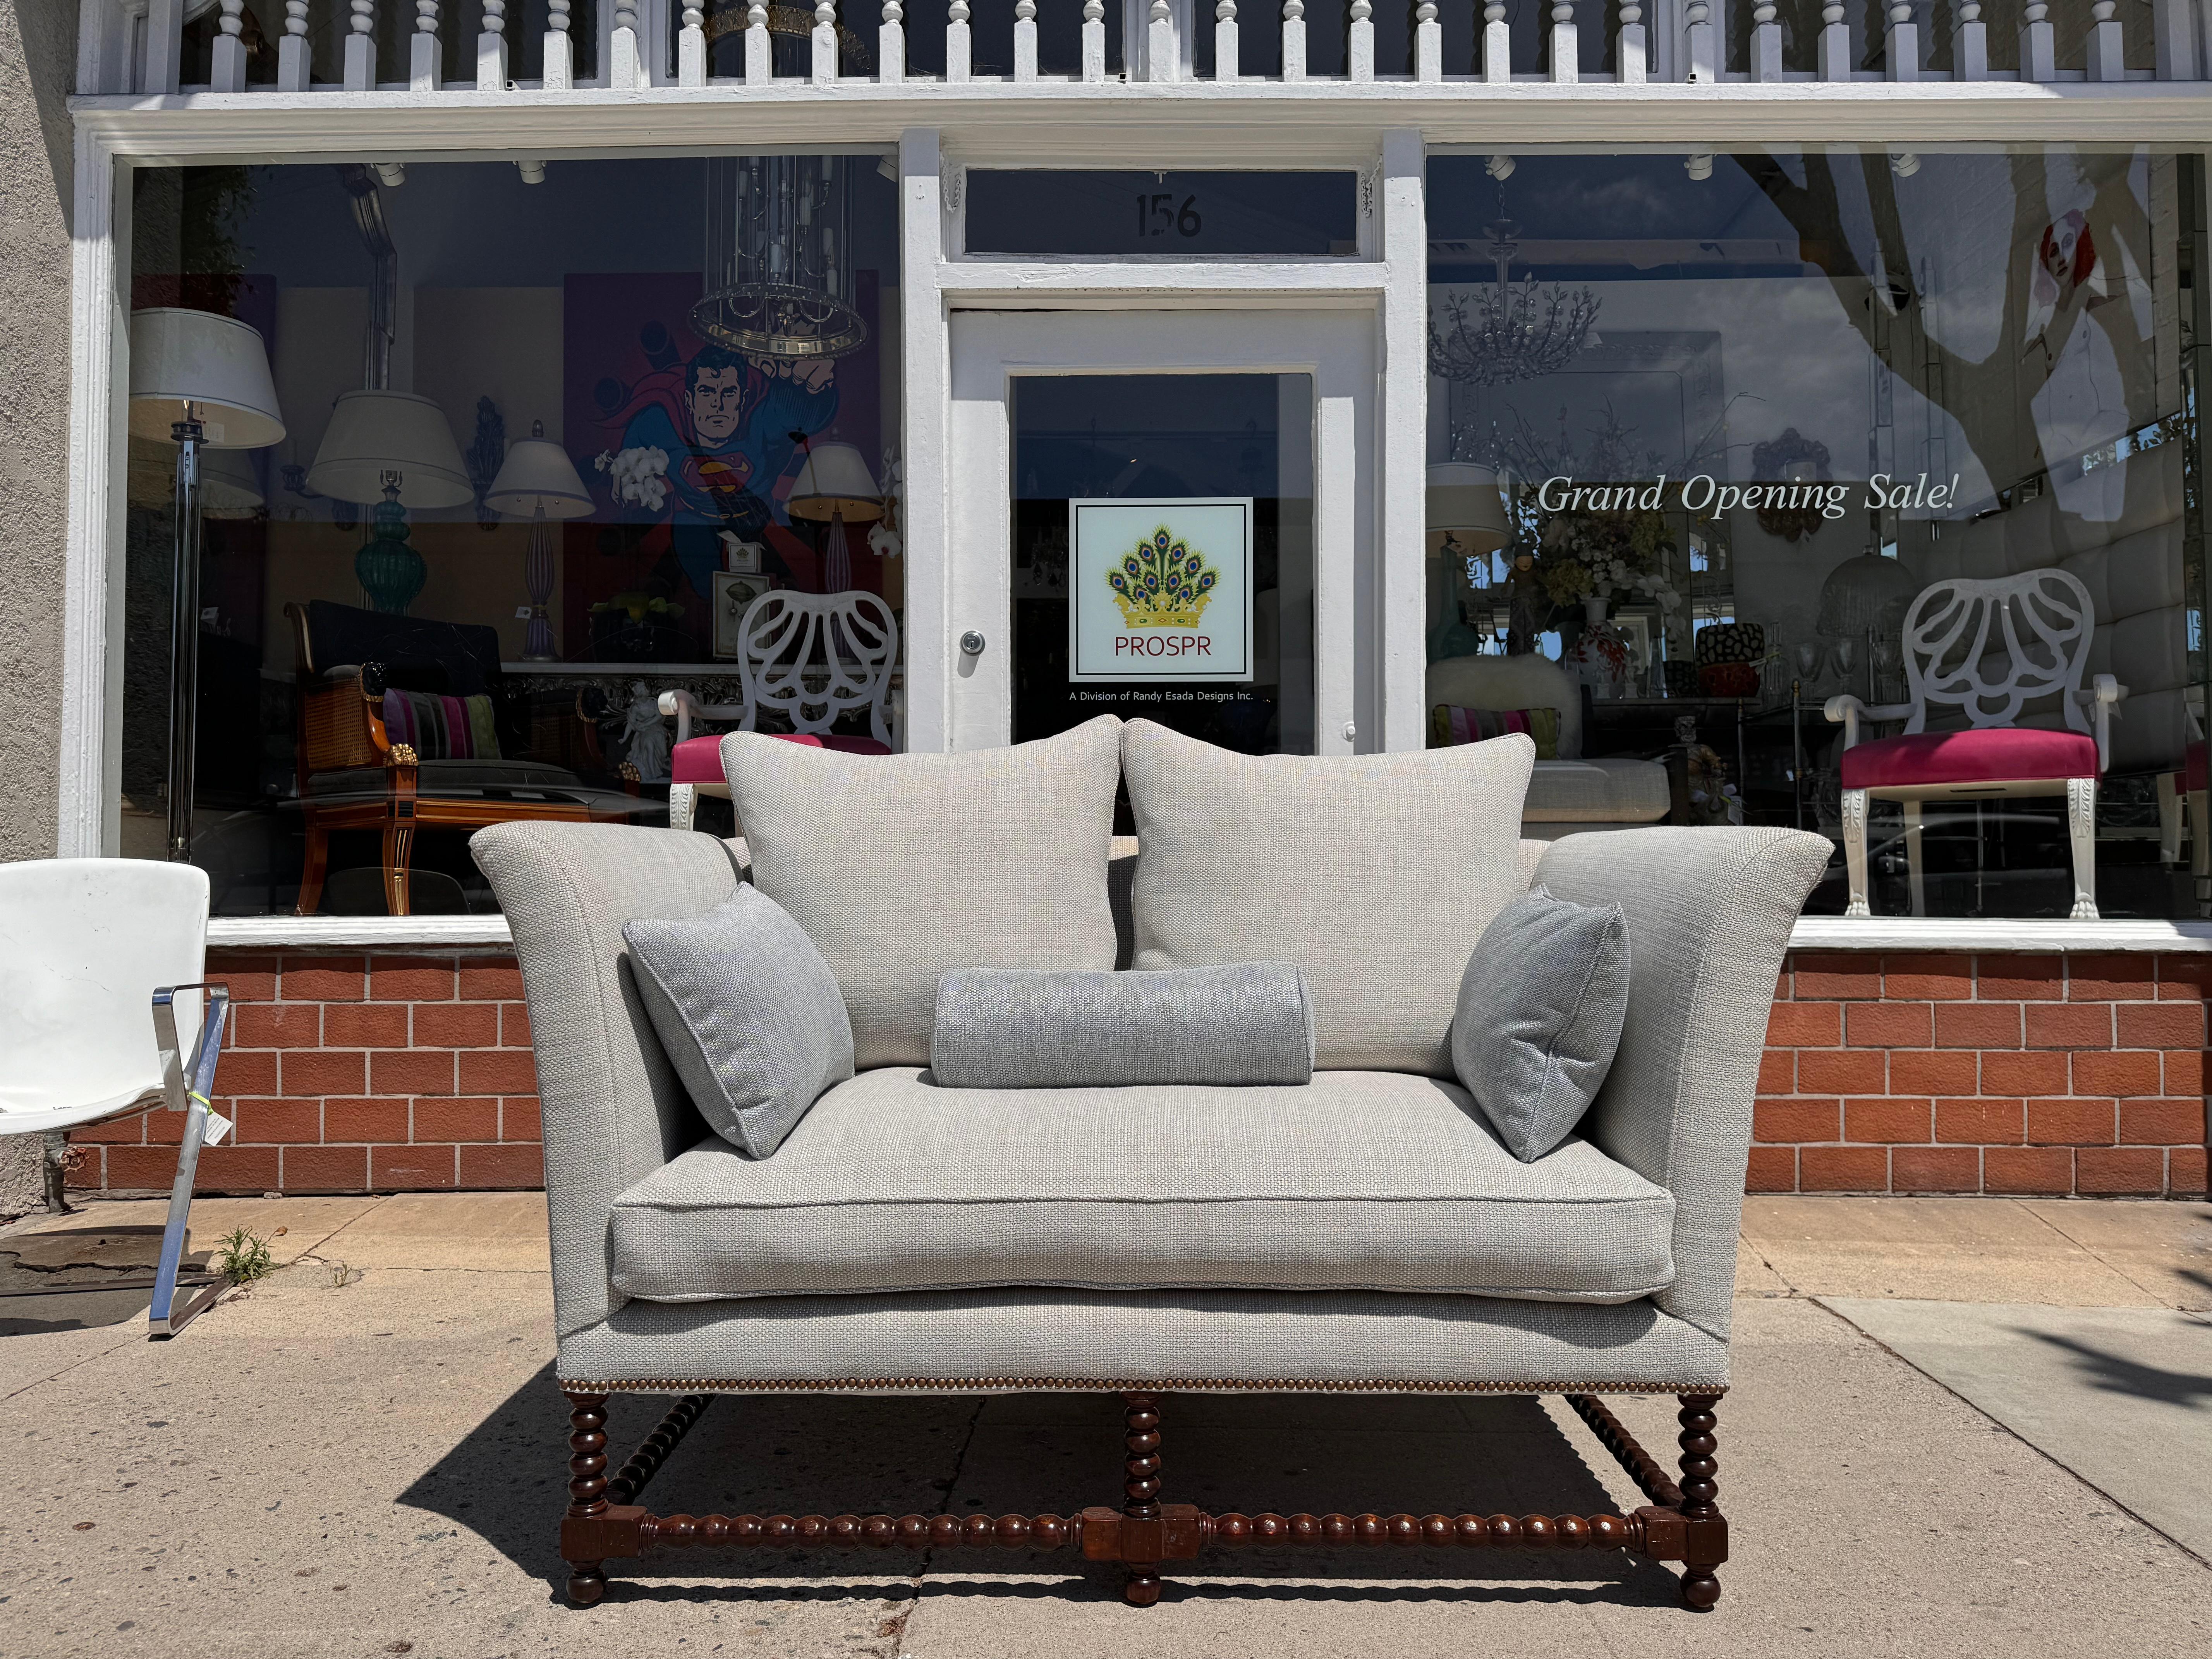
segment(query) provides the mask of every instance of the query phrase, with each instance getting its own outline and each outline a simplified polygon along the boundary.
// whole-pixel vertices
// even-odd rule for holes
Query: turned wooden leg
[[[1718,1395],[1680,1395],[1681,1515],[1689,1521],[1708,1520],[1718,1516],[1715,1426]],[[1686,1607],[1700,1611],[1712,1608],[1722,1593],[1716,1572],[1718,1561],[1686,1560],[1681,1582],[1681,1600]]]
[[[593,1517],[606,1510],[605,1395],[570,1392],[570,1502],[567,1513],[571,1517]],[[606,1583],[600,1561],[571,1561],[567,1589],[571,1602],[577,1607],[589,1607],[603,1598]]]
[[[1128,1393],[1124,1395],[1126,1405],[1124,1515],[1135,1519],[1156,1521],[1160,1517],[1161,1470],[1158,1397],[1150,1393]],[[1123,1599],[1132,1606],[1148,1607],[1158,1602],[1163,1589],[1155,1562],[1130,1561]]]

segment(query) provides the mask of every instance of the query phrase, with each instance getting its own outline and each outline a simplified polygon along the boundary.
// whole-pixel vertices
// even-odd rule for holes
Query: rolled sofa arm
[[[563,1338],[604,1318],[620,1304],[607,1279],[605,1230],[611,1203],[618,1194],[707,1133],[654,1034],[629,967],[621,928],[631,918],[676,918],[710,909],[732,896],[742,877],[742,843],[622,824],[512,822],[482,829],[471,837],[471,850],[507,915],[525,982],[541,1103],[557,1336]]]
[[[1755,1085],[1778,977],[1795,921],[1833,853],[1826,838],[1808,833],[1760,828],[1663,827],[1567,836],[1545,854],[1536,876],[1555,896],[1581,903],[1620,903],[1627,918],[1630,947],[1630,999],[1618,1055],[1582,1132],[1602,1151],[1675,1195],[1674,1284],[1653,1298],[1662,1310],[1725,1341],[1729,1331]]]

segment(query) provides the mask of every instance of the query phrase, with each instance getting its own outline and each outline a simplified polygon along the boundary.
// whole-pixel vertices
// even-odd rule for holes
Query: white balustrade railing
[[[1516,40],[1506,0],[1455,0],[1457,35],[1447,36],[1446,0],[1413,0],[1411,30],[1380,61],[1373,0],[1343,0],[1311,16],[1308,0],[1212,0],[1211,54],[1193,54],[1206,0],[1126,0],[1125,64],[1109,58],[1104,0],[1014,0],[1010,27],[1000,10],[980,48],[971,0],[949,0],[940,42],[925,40],[917,67],[905,0],[878,0],[873,63],[852,47],[867,25],[859,0],[814,0],[775,7],[763,0],[595,0],[606,52],[593,83],[621,88],[767,83],[782,75],[825,89],[844,81],[1169,82],[1193,76],[1224,82],[1302,82],[1321,74],[1356,83],[1400,78],[1477,94],[1483,85],[1529,81],[1571,85],[1589,74],[1579,36],[1585,28],[1611,30],[1610,80],[1640,84],[1660,72],[1689,82],[1871,80],[2200,80],[2211,53],[2212,0],[2148,0],[2150,69],[2129,69],[2127,48],[2147,53],[2136,9],[2124,27],[2117,0],[2089,0],[2078,69],[2060,70],[2049,0],[2025,0],[2015,69],[1993,70],[1982,0],[1954,0],[1948,16],[1948,68],[1931,67],[1932,0],[1882,0],[1880,68],[1863,68],[1844,0],[1821,0],[1815,38],[1790,35],[1774,0],[1616,0],[1609,16],[1570,0],[1535,0]],[[205,46],[206,82],[185,82],[187,0],[110,0],[119,49],[91,55],[104,82],[82,92],[165,95],[183,92],[441,91],[446,31],[467,32],[470,6],[477,9],[471,91],[577,86],[574,0],[551,0],[537,46],[508,33],[514,0],[284,0],[273,75],[249,83],[246,0],[221,0],[191,23]],[[404,63],[379,64],[379,27],[409,29]],[[315,27],[337,31],[338,54],[317,79],[313,40]],[[1048,60],[1048,24],[1065,55],[1067,22],[1079,8],[1077,58]],[[741,52],[716,48],[716,39],[742,42]],[[1732,28],[1739,58],[1721,49]],[[1447,38],[1462,42],[1447,62]]]

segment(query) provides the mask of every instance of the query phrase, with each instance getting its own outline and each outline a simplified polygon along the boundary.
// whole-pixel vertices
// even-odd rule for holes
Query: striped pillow
[[[1430,726],[1429,748],[1445,747],[1495,738],[1513,732],[1525,732],[1533,738],[1538,760],[1557,760],[1559,710],[1547,707],[1505,711],[1478,709],[1440,704],[1432,708]]]
[[[500,757],[492,700],[486,693],[459,697],[387,689],[383,697],[382,715],[389,742],[411,745],[419,760]]]

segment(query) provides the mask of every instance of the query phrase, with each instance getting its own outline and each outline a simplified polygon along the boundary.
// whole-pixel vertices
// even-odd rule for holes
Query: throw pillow
[[[630,920],[622,930],[641,998],[665,1050],[702,1115],[716,1133],[754,1158],[769,1157],[824,1090],[854,1075],[852,1030],[835,977],[818,951],[786,912],[756,888],[742,884],[730,898],[711,910],[683,918]]]
[[[1609,1072],[1624,1027],[1629,986],[1629,946],[1626,915],[1620,906],[1586,906],[1559,899],[1540,884],[1501,911],[1482,934],[1462,976],[1450,1040],[1456,1075],[1510,1151],[1524,1164],[1545,1156],[1569,1137],[1585,1114]]]
[[[412,745],[419,760],[501,757],[492,697],[478,693],[460,698],[389,688],[384,693],[380,713],[390,743]]]
[[[1525,732],[1535,743],[1538,760],[1558,760],[1559,710],[1547,706],[1514,710],[1490,710],[1438,704],[1431,710],[1429,747],[1439,748],[1487,740],[1516,732]]]
[[[1108,715],[1042,742],[961,752],[855,757],[740,732],[724,738],[720,754],[759,889],[785,908],[820,950],[837,979],[851,1018],[857,1066],[927,1064],[939,976],[959,968],[1112,969],[1116,941],[1107,882],[1121,723]]]
[[[1249,963],[1176,970],[1076,972],[972,969],[947,973],[940,981],[931,1049],[931,1079],[940,1086],[963,1088],[1042,1088],[1164,1085],[1304,1085],[1312,1079],[1313,1031],[1310,1005],[1300,970],[1285,963]]]
[[[1517,869],[1520,817],[1534,757],[1526,735],[1438,750],[1354,757],[1243,756],[1139,720],[1124,727],[1122,763],[1139,845],[1131,901],[1137,969],[1264,960],[1289,962],[1303,970],[1314,1006],[1316,1069],[1400,1070],[1448,1078],[1455,994],[1468,947],[1502,907],[1526,890]]]

